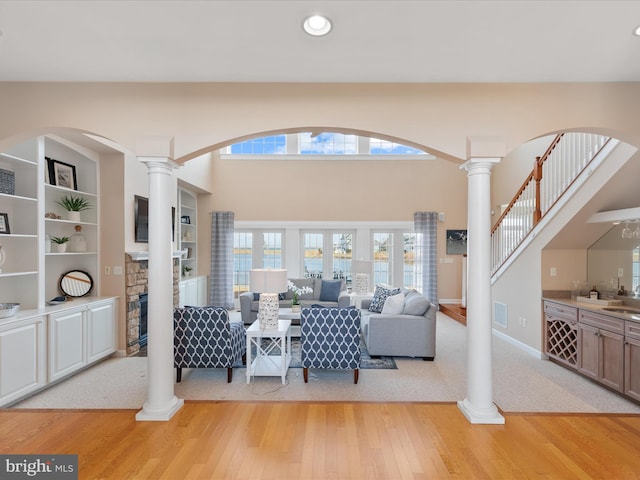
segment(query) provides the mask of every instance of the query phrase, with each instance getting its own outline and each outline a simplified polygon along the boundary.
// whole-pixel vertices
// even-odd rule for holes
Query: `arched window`
[[[228,146],[222,155],[239,156],[264,155],[298,155],[307,156],[311,155],[338,156],[342,155],[355,157],[360,156],[405,156],[417,159],[434,159],[435,157],[421,150],[402,144],[380,139],[332,132],[303,132],[294,134],[282,134],[251,139]]]

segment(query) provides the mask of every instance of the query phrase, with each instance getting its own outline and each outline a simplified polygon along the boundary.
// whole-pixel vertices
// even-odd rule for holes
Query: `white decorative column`
[[[173,311],[173,275],[171,214],[172,200],[175,195],[172,178],[174,166],[170,158],[138,156],[139,160],[147,165],[149,177],[149,239],[148,248],[149,252],[148,267],[148,338],[147,348],[148,374],[148,398],[136,416],[137,421],[168,421],[183,405],[184,401],[174,396]]]
[[[458,403],[458,407],[470,422],[476,424],[504,424],[504,417],[500,415],[493,401],[492,348],[491,283],[490,259],[491,245],[490,236],[491,232],[490,201],[490,177],[492,165],[500,161],[500,158],[472,158],[460,167],[467,171],[468,179],[468,258],[467,297],[467,397]]]

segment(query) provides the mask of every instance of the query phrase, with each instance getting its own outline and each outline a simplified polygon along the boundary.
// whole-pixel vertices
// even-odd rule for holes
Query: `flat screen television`
[[[135,242],[140,243],[148,243],[148,230],[149,214],[148,199],[142,196],[134,195],[134,208],[135,230]],[[175,240],[175,207],[171,208],[172,242]]]
[[[134,195],[134,207],[135,229],[135,242],[140,243],[148,243],[148,220],[149,218],[148,199],[142,196]]]

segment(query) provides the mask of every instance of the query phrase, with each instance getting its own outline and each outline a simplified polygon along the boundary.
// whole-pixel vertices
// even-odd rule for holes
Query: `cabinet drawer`
[[[612,332],[624,334],[625,326],[625,321],[621,319],[584,310],[580,310],[579,318],[579,322]]]
[[[544,304],[544,310],[545,314],[550,315],[556,318],[565,320],[570,321],[577,321],[578,316],[577,313],[577,308],[564,305],[556,303],[545,301]]]
[[[640,340],[640,323],[629,321],[625,321],[625,336],[639,340]]]

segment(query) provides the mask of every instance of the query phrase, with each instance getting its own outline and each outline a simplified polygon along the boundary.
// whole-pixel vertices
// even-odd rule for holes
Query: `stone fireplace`
[[[141,325],[141,297],[148,292],[148,260],[141,255],[133,257],[129,254],[125,254],[126,282],[127,311],[126,328],[127,333],[126,344],[126,352],[128,356],[136,355],[146,342],[145,324]],[[175,307],[179,304],[179,263],[177,258],[173,258],[173,303]]]

